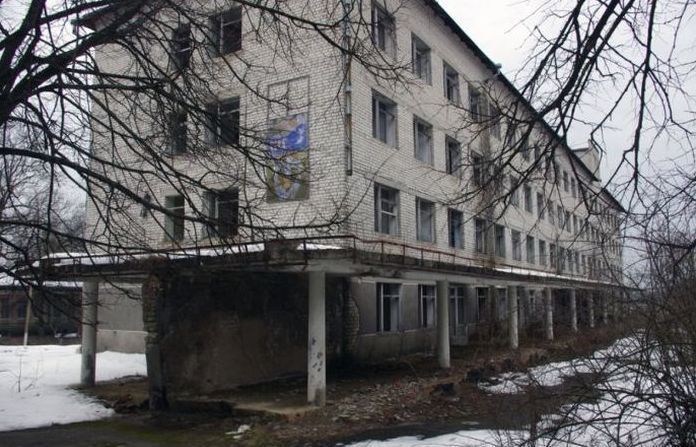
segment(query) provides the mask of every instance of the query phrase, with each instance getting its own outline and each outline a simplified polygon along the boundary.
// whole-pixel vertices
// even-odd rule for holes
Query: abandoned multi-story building
[[[593,145],[573,151],[537,115],[532,107],[446,12],[433,0],[396,1],[334,2],[337,8],[307,8],[318,15],[354,3],[370,26],[353,32],[344,27],[344,43],[368,34],[375,53],[406,67],[397,86],[313,31],[299,28],[293,34],[302,57],[282,58],[265,40],[251,37],[259,29],[251,24],[259,12],[234,4],[206,12],[215,31],[215,51],[209,64],[230,64],[245,75],[222,84],[206,109],[215,119],[211,145],[241,145],[251,136],[240,128],[265,130],[273,167],[261,172],[245,166],[234,184],[221,184],[210,174],[209,192],[180,191],[168,183],[154,179],[142,192],[171,213],[145,211],[133,204],[128,225],[157,247],[146,258],[112,253],[95,268],[86,262],[50,260],[83,279],[87,318],[97,322],[98,349],[147,350],[151,381],[173,393],[185,390],[208,391],[295,374],[307,374],[309,402],[324,402],[327,365],[340,360],[368,362],[419,352],[437,352],[441,366],[449,366],[449,346],[497,336],[516,349],[520,334],[538,327],[539,336],[551,339],[561,325],[577,332],[579,323],[594,326],[595,312],[606,322],[612,312],[610,289],[620,276],[622,261],[620,221],[622,206],[602,185],[599,169],[600,153]],[[204,178],[207,169],[188,148],[195,125],[179,114],[166,146],[172,164]],[[177,69],[195,70],[194,33],[183,19],[175,17],[169,58]],[[107,46],[94,55],[104,73],[126,71],[126,60]],[[97,205],[88,203],[88,227],[95,231],[106,224]],[[118,139],[102,141],[96,131],[93,151],[120,152]],[[214,221],[206,225],[185,218],[199,211]],[[254,231],[259,221],[275,225],[275,231]],[[84,26],[97,27],[109,17],[96,17]],[[517,104],[514,113],[504,106],[505,101]],[[518,140],[517,151],[509,153],[510,142]],[[531,126],[510,124],[515,117]],[[253,200],[253,214],[244,204]]]

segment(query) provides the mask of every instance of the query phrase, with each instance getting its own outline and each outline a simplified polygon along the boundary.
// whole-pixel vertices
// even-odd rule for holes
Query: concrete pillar
[[[594,328],[595,326],[594,303],[594,292],[588,290],[587,294],[587,298],[588,320],[588,324],[590,328]]]
[[[99,285],[97,280],[90,279],[83,281],[82,300],[81,357],[81,384],[84,386],[94,386],[96,374],[96,352],[97,336],[98,308],[98,293]]]
[[[488,311],[489,315],[488,322],[489,339],[493,340],[492,339],[498,335],[498,327],[499,313],[498,309],[499,305],[499,298],[497,288],[496,286],[488,286]]]
[[[35,287],[31,286],[30,285],[28,293],[28,297],[25,315],[25,321],[24,332],[23,345],[25,348],[28,344],[28,340],[30,325],[32,317],[32,307],[36,291]]]
[[[519,315],[519,324],[521,329],[523,329],[529,325],[532,320],[532,310],[530,304],[530,290],[526,287],[519,287],[518,293],[520,297]]]
[[[143,283],[141,297],[143,325],[146,332],[146,341],[145,350],[148,382],[149,406],[151,410],[165,410],[168,406],[164,374],[163,359],[160,343],[162,332],[161,310],[166,286],[160,277],[155,275],[150,275]]]
[[[325,272],[309,272],[309,301],[308,324],[308,364],[307,397],[308,403],[318,406],[324,406],[326,402],[326,323],[325,300]]]
[[[577,333],[578,331],[578,322],[577,307],[577,303],[576,290],[573,288],[569,289],[570,311],[570,320],[571,328],[572,332]]]
[[[519,346],[519,342],[518,327],[519,321],[517,297],[517,286],[509,286],[507,289],[508,319],[509,345],[511,349],[517,349]]]
[[[552,289],[548,287],[544,289],[545,301],[544,300],[545,313],[545,319],[544,317],[545,331],[546,339],[550,341],[554,339],[553,322],[553,300]]]
[[[449,285],[448,281],[437,281],[436,285],[437,299],[437,345],[438,363],[441,368],[449,368],[451,365],[450,361],[449,318],[449,305],[448,301],[449,289]]]

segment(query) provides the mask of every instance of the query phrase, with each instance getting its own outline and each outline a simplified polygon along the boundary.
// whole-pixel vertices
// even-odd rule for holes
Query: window
[[[481,122],[484,113],[483,106],[483,99],[481,93],[477,89],[470,85],[469,86],[469,108],[472,120],[475,122]]]
[[[478,253],[488,253],[487,230],[487,225],[485,220],[481,219],[475,219],[474,223],[475,225],[475,251]]]
[[[210,104],[206,106],[208,117],[208,137],[209,143],[219,145],[235,145],[239,144],[240,108],[239,98],[231,98],[226,100]]]
[[[495,106],[491,105],[490,108],[490,127],[489,125],[491,135],[500,141],[501,135],[501,113],[499,108]]]
[[[181,24],[173,32],[171,43],[171,55],[172,65],[178,70],[183,70],[188,68],[192,52],[191,32],[191,28],[190,24]]]
[[[436,296],[435,286],[429,285],[419,285],[419,319],[420,327],[425,328],[433,327],[435,324],[435,294]]]
[[[375,231],[379,233],[395,235],[399,233],[399,194],[398,190],[384,186],[379,184],[375,184]]]
[[[563,187],[565,192],[569,192],[569,176],[567,171],[563,171]]]
[[[586,257],[587,256],[583,255],[581,257],[581,272],[584,276],[585,275],[587,271],[586,268]]]
[[[558,227],[562,229],[564,228],[564,217],[565,215],[563,209],[559,204],[557,207]]]
[[[394,17],[390,14],[381,6],[373,2],[372,15],[372,38],[373,42],[378,49],[393,57],[395,55],[396,47],[395,22]]]
[[[239,194],[237,189],[230,189],[226,190],[213,192],[207,192],[204,196],[204,210],[210,222],[206,226],[206,235],[209,237],[228,237],[236,235],[238,232]]]
[[[424,42],[414,35],[412,35],[412,66],[415,76],[430,84],[431,82],[431,50]]]
[[[448,174],[459,176],[461,172],[460,168],[461,166],[461,144],[457,141],[447,136],[446,141],[446,169]]]
[[[535,257],[535,241],[534,237],[528,235],[526,238],[526,258],[528,263],[533,264],[536,262]]]
[[[170,115],[169,126],[169,143],[168,147],[170,155],[179,155],[186,152],[187,144],[187,114],[184,112],[175,112]]]
[[[575,254],[575,268],[577,273],[580,273],[580,256],[578,252],[577,251],[573,254]]]
[[[10,318],[10,303],[8,299],[3,299],[1,300],[0,301],[0,318],[6,319]]]
[[[473,152],[471,154],[471,161],[473,172],[472,178],[474,185],[479,186],[483,186],[485,182],[484,173],[484,168],[483,157],[477,153]]]
[[[518,177],[510,176],[510,203],[515,206],[519,206],[519,191],[518,184],[519,186],[519,181]]]
[[[575,198],[577,197],[576,188],[576,182],[574,178],[572,179],[571,180],[571,193],[573,198]]]
[[[521,138],[520,145],[520,151],[524,160],[529,162],[530,158],[530,149],[528,140],[529,139],[525,136]]]
[[[532,196],[533,198],[531,186],[525,185],[524,188],[524,194],[525,210],[530,213],[534,212],[533,211],[533,201]]]
[[[575,215],[573,215],[573,224],[574,234],[579,234],[579,228],[578,217]]]
[[[539,193],[536,194],[537,200],[537,210],[538,218],[541,220],[545,219],[545,203],[544,199],[543,194]]]
[[[397,331],[399,327],[399,317],[400,285],[391,283],[377,283],[377,328],[378,332],[384,332]]]
[[[512,250],[512,254],[513,260],[518,261],[522,260],[521,238],[521,234],[519,231],[513,230],[511,232]]]
[[[415,158],[423,162],[432,165],[433,163],[432,126],[429,124],[415,117],[413,122],[414,134]]]
[[[419,241],[430,242],[435,242],[435,204],[432,202],[418,198],[416,199],[417,229],[417,238]]]
[[[496,224],[494,228],[494,245],[495,255],[504,259],[506,255],[505,238],[505,227],[501,225]]]
[[[373,116],[373,136],[383,142],[391,146],[396,147],[397,142],[396,115],[396,104],[383,96],[373,92],[372,106]]]
[[[558,251],[558,268],[560,272],[561,272],[565,271],[566,267],[566,250],[562,247],[559,246],[557,249]]]
[[[165,230],[167,238],[172,241],[181,241],[184,237],[184,225],[185,205],[185,201],[182,195],[165,196],[165,207],[169,213],[165,217]]]
[[[557,266],[556,248],[556,244],[550,244],[549,250],[550,260],[550,267],[554,270],[556,270]]]
[[[452,209],[448,209],[448,222],[449,242],[449,246],[455,248],[463,248],[464,246],[463,228],[464,224],[463,217],[463,213],[460,211]]]
[[[539,249],[539,264],[546,267],[547,263],[546,242],[541,240],[540,240],[538,241]]]
[[[571,229],[572,224],[571,215],[570,211],[565,211],[564,218],[564,224],[563,228],[568,232],[572,232],[572,227]]]
[[[455,334],[459,335],[462,333],[460,326],[465,324],[464,292],[464,287],[460,286],[453,286],[449,288],[450,317],[450,321],[454,324],[452,328]]]
[[[241,50],[242,34],[242,11],[241,7],[236,7],[209,18],[211,46],[215,55],[220,56]]]
[[[555,225],[554,202],[549,200],[547,205],[549,218],[549,222],[551,225]]]
[[[447,99],[451,102],[455,104],[459,104],[460,100],[460,95],[459,76],[456,70],[446,63],[443,63],[443,76],[444,94]]]

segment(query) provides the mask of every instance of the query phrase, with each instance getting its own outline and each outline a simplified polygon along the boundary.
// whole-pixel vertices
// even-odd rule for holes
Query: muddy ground
[[[513,395],[490,395],[480,389],[477,382],[507,371],[522,371],[529,366],[583,356],[608,345],[619,334],[609,329],[598,329],[576,337],[560,337],[552,343],[523,344],[518,353],[512,353],[504,348],[487,345],[471,346],[453,351],[452,369],[441,371],[432,357],[410,357],[379,365],[344,368],[334,367],[329,378],[327,407],[306,413],[272,416],[235,410],[234,403],[269,397],[284,402],[303,402],[306,386],[300,378],[244,388],[206,397],[205,404],[184,399],[176,405],[176,411],[154,414],[147,410],[147,381],[127,379],[106,383],[84,391],[105,401],[119,412],[118,418],[97,423],[75,424],[77,432],[90,432],[96,443],[83,445],[147,447],[165,445],[218,446],[327,446],[367,439],[382,439],[415,434],[430,436],[471,428],[522,429],[545,414],[553,413],[563,404],[594,399],[592,384],[600,378],[585,375],[577,376],[556,387],[537,388]],[[249,425],[248,431],[238,435],[239,427]],[[18,443],[9,445],[43,445]]]

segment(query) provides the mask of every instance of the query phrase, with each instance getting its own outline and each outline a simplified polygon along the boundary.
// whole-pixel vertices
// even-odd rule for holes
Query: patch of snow
[[[346,447],[442,447],[446,446],[457,447],[506,446],[521,445],[528,439],[524,436],[528,436],[526,432],[510,431],[501,432],[493,430],[472,430],[468,431],[462,431],[430,438],[418,437],[413,436],[396,438],[383,441],[363,441],[351,444]]]
[[[113,410],[107,408],[97,401],[69,388],[79,383],[80,375],[81,357],[78,346],[63,346],[43,345],[41,346],[0,346],[0,431],[23,429],[101,419],[113,415]],[[98,381],[112,380],[120,377],[146,374],[145,356],[141,354],[126,354],[106,351],[97,354],[96,365],[96,375]]]
[[[343,247],[337,246],[320,244],[312,243],[301,243],[297,246],[296,250],[313,250],[311,251],[318,250],[341,250]]]

